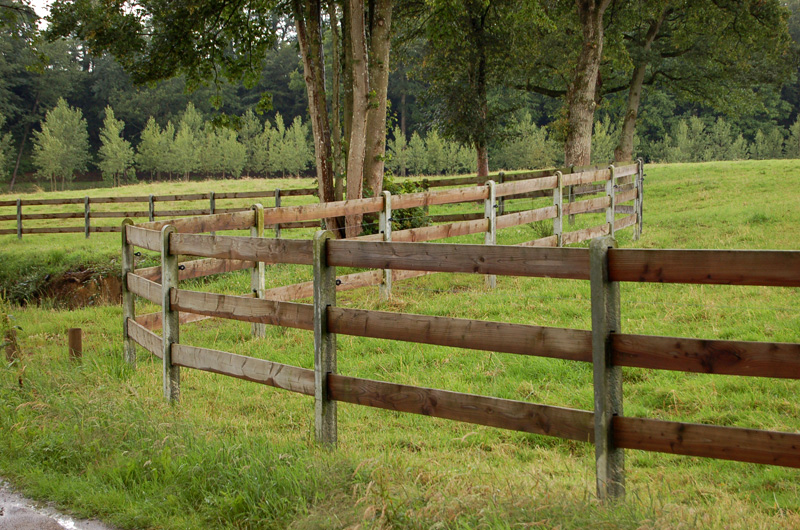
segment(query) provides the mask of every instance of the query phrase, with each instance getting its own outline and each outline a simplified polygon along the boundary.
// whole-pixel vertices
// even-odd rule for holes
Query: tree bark
[[[350,22],[350,32],[352,51],[353,100],[352,119],[347,165],[346,200],[360,199],[363,194],[364,166],[366,151],[366,134],[369,84],[365,27],[364,16],[364,0],[349,0],[351,13]],[[361,223],[362,215],[346,216],[346,224],[345,229],[346,237],[354,237],[361,233]]]
[[[335,1],[329,1],[328,10],[330,20],[332,41],[332,110],[331,114],[332,132],[333,167],[335,180],[334,191],[335,200],[340,202],[343,198],[343,171],[342,148],[341,113],[341,96],[340,92],[341,56],[338,19]]]
[[[489,173],[488,158],[488,146],[482,142],[476,145],[477,161],[477,177],[487,177]]]
[[[331,202],[335,200],[333,172],[331,161],[331,150],[330,127],[326,101],[324,63],[321,26],[321,0],[311,0],[304,2],[292,0],[292,7],[297,29],[297,36],[304,67],[304,78],[307,89],[314,145],[320,202]],[[338,234],[340,226],[336,219],[325,219],[327,228]]]
[[[565,165],[586,166],[591,164],[591,143],[593,120],[596,104],[596,94],[600,62],[602,57],[604,39],[603,16],[611,0],[576,0],[583,38],[573,78],[568,87],[566,96],[568,129],[565,147]]]
[[[642,54],[634,69],[630,84],[626,110],[621,130],[619,142],[614,151],[614,162],[626,162],[633,159],[633,142],[644,80],[647,68],[649,64],[648,55],[654,41],[659,33],[668,11],[664,9],[658,18],[650,23],[642,48]]]
[[[392,0],[375,0],[372,5],[369,50],[369,109],[367,114],[366,135],[366,152],[364,172],[365,187],[371,191],[373,196],[377,197],[381,193],[384,175],[384,169],[386,134],[387,97],[388,88],[390,44],[390,33],[392,10]]]

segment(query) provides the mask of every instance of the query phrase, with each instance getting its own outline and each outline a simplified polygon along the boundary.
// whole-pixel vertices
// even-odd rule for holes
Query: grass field
[[[326,452],[313,444],[313,399],[203,372],[182,371],[182,404],[170,408],[161,398],[160,361],[141,352],[136,371],[121,362],[121,308],[98,306],[67,312],[44,307],[12,308],[11,312],[19,325],[24,360],[0,369],[0,473],[23,491],[80,515],[94,515],[123,528],[626,528],[800,528],[800,471],[791,469],[627,450],[628,497],[616,506],[601,507],[594,497],[594,458],[592,445],[344,404],[339,405],[339,449]],[[630,229],[619,234],[620,246],[653,248],[799,249],[800,160],[651,166],[646,167],[644,233],[641,241],[631,242]],[[592,409],[592,366],[562,361],[342,336],[338,338],[340,374],[585,409]],[[800,289],[626,284],[621,287],[624,332],[709,338],[800,342]],[[376,288],[339,294],[338,305],[585,329],[590,325],[589,282],[498,277],[498,289],[487,292],[480,276],[440,274],[395,284],[393,301],[380,303]],[[625,415],[800,432],[800,382],[624,369]],[[269,328],[265,339],[252,339],[249,324],[207,321],[181,327],[181,342],[308,367],[313,365],[312,334],[301,330]],[[0,275],[47,263],[102,262],[118,251],[119,234],[95,234],[87,241],[80,235],[0,237]],[[187,283],[192,289],[236,293],[247,292],[249,278],[245,272]],[[308,269],[281,265],[267,268],[268,288],[311,278]],[[84,328],[84,359],[81,365],[66,360],[66,328]],[[545,228],[536,224],[500,232],[501,244],[536,238]],[[120,191],[125,195],[167,192],[142,186]],[[307,183],[267,181],[265,186],[306,187]],[[595,224],[600,217],[582,216],[578,226]],[[157,307],[138,302],[137,313],[155,311]],[[196,190],[194,182],[171,192]]]

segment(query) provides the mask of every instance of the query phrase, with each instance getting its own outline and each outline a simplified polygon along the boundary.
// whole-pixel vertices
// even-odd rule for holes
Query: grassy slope
[[[183,371],[182,405],[167,407],[160,398],[160,366],[143,354],[138,369],[130,370],[119,361],[120,308],[98,307],[59,314],[32,307],[16,311],[26,355],[23,363],[0,369],[0,471],[31,495],[51,499],[81,514],[98,515],[125,528],[393,528],[517,528],[526,526],[628,528],[794,528],[800,526],[800,496],[797,470],[633,451],[627,452],[629,498],[613,509],[598,507],[594,500],[593,449],[585,444],[340,404],[340,449],[329,453],[313,445],[313,401],[305,397],[201,372]],[[620,234],[621,245],[654,248],[798,248],[800,161],[653,166],[647,169],[644,237],[634,245],[628,231]],[[590,409],[592,400],[590,365],[349,337],[339,337],[339,372],[370,378]],[[623,285],[623,329],[637,333],[800,342],[799,291],[790,289],[653,285]],[[437,275],[396,284],[394,301],[381,305],[374,288],[340,295],[339,305],[581,328],[589,328],[588,283],[499,277],[497,291],[485,292],[482,278],[463,275]],[[796,382],[625,369],[625,414],[799,432],[800,418]],[[308,367],[312,365],[310,333],[269,327],[265,340],[250,339],[248,325],[211,321],[183,327],[181,341]],[[65,328],[84,327],[85,360],[79,367],[66,362]],[[241,293],[248,288],[245,274],[194,283],[196,289]],[[268,270],[269,286],[308,279],[310,272],[279,265]],[[34,255],[51,250],[61,240],[32,239],[14,251]],[[526,226],[501,233],[501,243],[535,238],[541,226]],[[119,235],[98,235],[94,242],[113,248]],[[140,304],[138,313],[156,310]]]

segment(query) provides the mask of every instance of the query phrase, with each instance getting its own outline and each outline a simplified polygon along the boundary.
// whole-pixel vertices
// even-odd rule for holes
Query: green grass
[[[587,444],[344,404],[339,405],[339,450],[328,452],[313,444],[313,399],[200,371],[182,371],[182,403],[174,408],[162,403],[159,361],[141,352],[136,370],[121,362],[121,310],[116,307],[93,307],[64,313],[31,306],[14,310],[25,357],[0,370],[0,471],[26,493],[82,515],[98,516],[124,528],[632,528],[797,528],[800,524],[800,474],[792,469],[627,450],[628,497],[617,506],[603,507],[594,500],[594,449]],[[629,229],[618,234],[621,247],[798,249],[800,161],[752,162],[648,166],[645,188],[645,231],[640,242],[632,242]],[[349,375],[584,409],[592,409],[592,367],[565,361],[339,336],[339,372]],[[800,342],[800,291],[786,288],[626,284],[621,287],[624,332],[729,339]],[[375,288],[339,294],[338,305],[586,329],[590,322],[588,282],[499,277],[497,290],[486,291],[480,276],[440,274],[396,283],[392,302],[380,302]],[[624,369],[625,415],[800,432],[799,382]],[[246,323],[206,321],[181,328],[181,342],[307,367],[313,364],[312,337],[307,331],[268,327],[265,339],[253,339]],[[66,261],[82,240],[30,236],[10,250],[24,257],[60,251]],[[246,272],[187,282],[189,289],[242,294],[249,286]],[[311,279],[308,269],[282,265],[268,267],[267,287]],[[83,364],[66,361],[66,328],[85,329]],[[547,227],[528,225],[500,232],[501,244],[540,238]],[[113,250],[120,236],[96,234],[87,243]],[[578,216],[575,228],[594,225],[602,216]],[[157,307],[138,301],[137,313],[155,311]],[[510,210],[539,204],[529,200],[506,206]],[[478,243],[481,235],[459,239]],[[9,247],[2,241],[4,262]]]

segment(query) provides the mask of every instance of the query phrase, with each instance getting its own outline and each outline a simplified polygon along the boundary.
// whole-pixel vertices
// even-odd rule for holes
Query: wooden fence
[[[19,239],[25,234],[60,233],[83,233],[88,238],[92,232],[119,232],[119,226],[97,226],[92,224],[92,220],[115,218],[146,218],[153,222],[156,218],[206,215],[244,211],[250,208],[217,208],[216,200],[274,198],[274,207],[281,207],[281,197],[298,196],[316,196],[318,191],[313,188],[297,189],[244,192],[206,193],[171,195],[153,195],[118,197],[89,197],[54,199],[30,199],[0,200],[0,222],[16,222],[15,228],[0,228],[0,235],[16,234]],[[418,182],[425,188],[483,185],[490,179],[500,184],[555,175],[559,171],[564,175],[597,171],[607,171],[607,167],[592,166],[585,168],[567,167],[556,170],[542,170],[510,174],[502,172],[494,173],[487,177],[463,177],[432,179],[423,179]],[[483,213],[467,213],[429,216],[430,222],[446,222],[475,220],[484,218]],[[83,219],[83,226],[33,227],[25,226],[27,221],[58,220],[65,219]],[[553,187],[500,198],[498,202],[498,214],[505,214],[505,198],[533,198],[553,195]],[[61,206],[65,205],[83,205],[80,211],[58,213],[24,212],[23,207],[52,206]],[[619,167],[617,185],[630,187],[634,180],[630,178],[632,169],[641,167],[641,161],[634,165]],[[171,202],[206,202],[208,207],[157,209],[157,204]],[[148,204],[147,210],[113,211],[98,209],[110,204],[138,204]],[[276,237],[280,237],[280,228],[307,228],[320,226],[310,220],[275,225]],[[573,192],[575,185],[566,185],[568,203],[574,202],[576,196]],[[633,207],[618,207],[618,213],[633,213]],[[570,214],[571,219],[578,213],[590,213],[591,209]],[[587,188],[582,187],[579,191],[587,192]],[[601,191],[589,187],[588,191]]]

